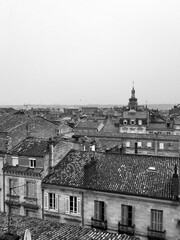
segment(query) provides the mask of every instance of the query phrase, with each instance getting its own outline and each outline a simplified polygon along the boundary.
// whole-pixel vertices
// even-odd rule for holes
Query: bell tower
[[[135,96],[134,82],[133,81],[133,86],[131,92],[131,98],[129,98],[129,103],[128,104],[129,110],[135,110],[136,111],[138,106],[137,99]]]

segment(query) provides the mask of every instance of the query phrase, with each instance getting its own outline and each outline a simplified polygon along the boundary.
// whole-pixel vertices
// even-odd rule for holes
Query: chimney
[[[49,138],[49,169],[51,169],[53,167],[54,163],[54,146],[55,140],[54,142],[53,138]]]
[[[135,154],[138,154],[138,145],[136,141],[135,144]]]
[[[173,177],[172,178],[172,192],[173,200],[177,200],[176,201],[178,200],[179,190],[179,178],[177,172],[177,165],[175,164]]]
[[[96,175],[97,169],[96,171],[96,166],[97,162],[96,162],[94,157],[95,156],[91,157],[91,161],[84,166],[84,185],[87,186],[88,186],[89,182],[90,184],[91,179],[93,179],[93,176]]]

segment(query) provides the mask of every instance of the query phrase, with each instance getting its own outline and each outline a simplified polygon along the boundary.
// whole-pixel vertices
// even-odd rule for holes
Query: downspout
[[[3,211],[5,214],[5,176],[4,172],[5,160],[5,156],[3,156]]]
[[[84,227],[84,192],[82,192],[82,206],[81,204],[82,208],[81,206],[82,218],[82,227]]]
[[[42,188],[42,219],[44,219],[44,189]],[[41,186],[42,187],[42,186]]]

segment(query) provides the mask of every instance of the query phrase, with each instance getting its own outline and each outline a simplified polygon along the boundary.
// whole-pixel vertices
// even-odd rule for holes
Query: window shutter
[[[81,200],[78,196],[77,201],[77,211],[79,217],[81,214]]]
[[[55,194],[55,211],[59,212],[58,211],[58,203],[59,197],[58,199],[58,194]]]
[[[46,191],[44,194],[44,209],[47,210],[48,210],[48,193]]]
[[[69,214],[69,196],[66,196],[65,202],[66,200],[65,204],[66,214]]]
[[[24,188],[24,197],[27,197],[27,190],[28,184],[27,186],[28,182],[26,182]]]
[[[132,227],[135,223],[135,208],[136,207],[132,206]]]

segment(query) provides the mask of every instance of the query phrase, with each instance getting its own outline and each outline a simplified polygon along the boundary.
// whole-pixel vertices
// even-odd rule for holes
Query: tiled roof
[[[19,125],[27,121],[29,117],[26,115],[13,115],[10,117],[6,118],[6,121],[5,119],[1,122],[0,120],[0,126],[3,130],[4,131],[9,131]]]
[[[151,123],[148,127],[147,125],[147,130],[158,130],[171,131],[175,129],[168,127],[167,127],[165,123]]]
[[[31,137],[29,137],[24,140],[24,141],[21,142],[9,152],[9,154],[17,156],[21,156],[38,157],[44,157],[46,155],[48,148],[48,141],[44,139],[40,139]]]
[[[124,234],[118,234],[105,232],[95,229],[93,229],[85,228],[73,225],[65,224],[61,224],[57,222],[53,221],[49,221],[41,219],[31,218],[13,215],[12,220],[10,226],[10,232],[19,235],[21,240],[25,239],[24,238],[24,234],[26,229],[29,229],[31,233],[32,239],[33,240],[140,240],[138,237],[128,236]],[[7,217],[4,213],[0,213],[0,238],[7,230]]]
[[[80,122],[80,123],[76,125],[75,130],[77,128],[78,129],[80,128],[85,129],[83,128],[87,129],[89,128],[90,129],[97,129],[100,124],[100,122],[88,121],[84,121],[86,122]]]
[[[8,175],[10,172],[10,174],[15,173],[15,174],[19,174],[23,175],[22,174],[31,176],[35,176],[39,177],[41,173],[43,170],[43,168],[32,168],[21,166],[14,166],[6,165],[3,169],[6,174]]]
[[[130,155],[126,155],[112,154],[72,151],[55,167],[54,172],[43,179],[43,183],[79,188],[101,191],[143,196],[164,199],[172,199],[171,186],[175,163],[179,167],[179,158],[162,157],[158,156]],[[87,168],[84,170],[85,165],[90,164],[90,163],[94,157],[96,163],[94,167]],[[149,169],[149,167],[155,167],[156,171],[152,173]]]
[[[134,112],[127,111],[123,112],[123,117],[121,118],[128,118],[132,119],[130,118],[136,119],[137,118],[142,119],[147,118],[147,113],[146,112],[142,112],[136,111]]]
[[[104,138],[108,138],[129,139],[148,139],[155,140],[155,139],[171,141],[179,141],[179,136],[175,135],[171,135],[163,134],[159,135],[151,134],[127,133],[120,133],[102,132],[98,132],[96,133],[86,133],[86,136],[91,137]],[[82,133],[79,133],[78,131],[74,131],[75,135],[80,136],[82,136]]]
[[[122,145],[122,141],[120,139],[119,141],[113,140],[115,141],[111,140],[104,139],[100,139],[96,141],[96,150],[97,148],[99,152],[104,152],[105,150],[109,150],[117,146],[121,146]]]

